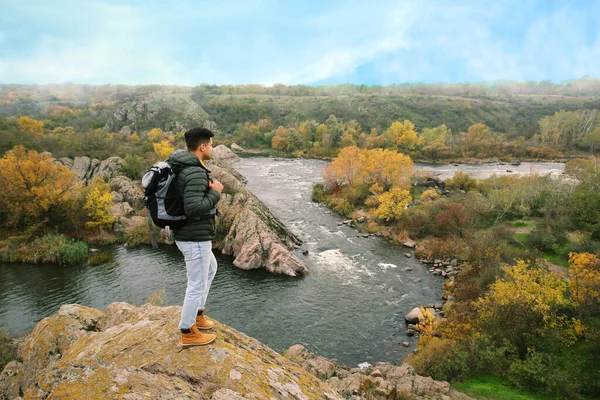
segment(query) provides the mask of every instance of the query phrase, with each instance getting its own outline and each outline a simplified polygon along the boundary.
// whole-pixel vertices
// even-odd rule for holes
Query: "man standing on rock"
[[[215,322],[205,319],[205,306],[210,287],[217,270],[217,262],[212,251],[212,241],[215,236],[215,223],[216,207],[224,186],[219,182],[210,178],[210,172],[203,162],[210,159],[213,150],[212,145],[213,131],[198,127],[185,132],[185,139],[188,151],[177,151],[171,154],[168,161],[177,173],[178,190],[183,200],[184,210],[188,221],[186,225],[174,231],[176,245],[184,255],[187,274],[187,287],[179,327],[181,331],[181,342],[183,347],[209,344],[217,338],[214,334],[206,334],[199,331],[212,328]]]

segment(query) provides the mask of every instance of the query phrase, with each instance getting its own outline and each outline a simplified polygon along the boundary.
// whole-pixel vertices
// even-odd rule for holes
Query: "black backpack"
[[[148,210],[153,223],[160,228],[173,230],[178,229],[186,225],[188,221],[184,211],[183,200],[178,192],[177,181],[177,176],[171,165],[166,161],[162,161],[154,164],[144,175],[142,179],[142,185],[145,191],[144,196],[145,205]]]

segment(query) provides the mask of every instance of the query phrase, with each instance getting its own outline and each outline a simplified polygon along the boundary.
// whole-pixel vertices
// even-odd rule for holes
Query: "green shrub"
[[[424,345],[420,344],[418,352],[409,355],[408,360],[418,374],[429,376],[436,380],[444,380],[453,381],[458,380],[470,374],[469,365],[469,354],[458,342],[451,340],[432,337]]]
[[[149,228],[145,222],[125,231],[125,242],[126,246],[130,247],[134,247],[143,244],[150,244],[151,240]],[[157,229],[158,228],[154,227],[155,235],[159,236],[158,235]]]
[[[88,258],[88,245],[84,242],[71,239],[62,234],[50,233],[36,239],[32,243],[23,244],[13,249],[9,248],[3,255],[3,261],[10,262],[42,263],[65,264],[81,264],[86,262]]]
[[[507,377],[510,383],[521,390],[528,391],[534,391],[543,393],[547,393],[552,380],[552,369],[550,365],[550,358],[546,355],[530,349],[524,360],[515,360],[510,366],[507,372]]]
[[[478,181],[470,175],[461,171],[457,171],[453,177],[445,181],[445,185],[446,189],[450,190],[457,189],[468,191],[477,189],[478,185]]]
[[[476,365],[476,374],[503,374],[509,367],[516,356],[516,350],[507,340],[503,346],[496,346],[488,336],[483,334],[474,341],[472,345],[472,365]]]
[[[312,201],[320,203],[326,203],[328,198],[328,194],[323,183],[315,183],[312,188],[312,193],[311,197]]]

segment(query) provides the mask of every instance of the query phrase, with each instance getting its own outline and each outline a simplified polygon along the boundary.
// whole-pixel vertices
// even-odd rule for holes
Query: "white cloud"
[[[298,16],[280,15],[282,3],[265,0],[259,2],[222,2],[211,4],[189,2],[148,6],[143,3],[116,4],[106,1],[76,3],[62,2],[60,8],[46,3],[34,8],[26,4],[14,7],[32,25],[46,26],[27,53],[20,51],[0,56],[0,82],[61,82],[146,84],[151,83],[194,85],[203,82],[223,84],[250,83],[309,83],[337,78],[358,79],[357,70],[366,65],[384,83],[415,81],[452,81],[460,77],[467,80],[522,79],[544,79],[548,76],[578,77],[582,75],[600,75],[600,41],[586,46],[583,30],[576,24],[585,17],[569,9],[563,9],[531,19],[538,10],[520,7],[518,3],[476,3],[387,2],[383,1],[363,2],[339,1],[330,5],[310,4],[315,9]],[[510,36],[510,29],[522,29],[526,26],[522,39]],[[11,40],[11,31],[0,33],[0,42]]]

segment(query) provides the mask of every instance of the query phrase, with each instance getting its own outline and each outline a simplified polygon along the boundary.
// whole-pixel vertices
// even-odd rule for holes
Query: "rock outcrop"
[[[125,161],[119,157],[111,157],[101,162],[97,159],[91,159],[85,156],[79,156],[81,157],[76,157],[72,160],[65,157],[57,160],[77,174],[79,180],[87,184],[91,183],[96,177],[100,177],[106,182],[115,177],[121,175],[120,170],[125,164]]]
[[[177,326],[181,307],[158,307],[147,304],[139,308],[125,303],[112,303],[104,312],[79,305],[64,305],[54,316],[43,319],[19,345],[17,360],[9,363],[0,376],[0,399],[188,399],[342,399],[337,393],[298,365],[255,340],[223,324],[218,324],[214,331],[218,339],[209,346],[182,349],[179,342],[180,335]]]
[[[452,390],[447,382],[438,382],[416,375],[410,366],[404,364],[398,367],[383,362],[363,369],[350,368],[313,354],[300,345],[292,346],[284,357],[266,346],[226,325],[217,323],[213,331],[218,337],[212,345],[182,349],[177,324],[181,310],[179,306],[159,307],[148,304],[138,307],[125,303],[113,303],[103,311],[75,304],[62,306],[56,314],[43,320],[19,343],[17,359],[8,363],[0,376],[0,399],[230,399],[393,399],[400,398],[469,400],[467,396]]]
[[[231,150],[236,153],[246,153],[246,150],[240,146],[235,143],[232,143],[231,146]]]
[[[332,360],[316,355],[300,345],[294,345],[285,352],[286,357],[296,362],[309,372],[320,379],[346,399],[401,399],[408,398],[417,400],[422,399],[472,400],[470,397],[451,388],[448,382],[436,381],[429,377],[424,377],[416,374],[411,366],[405,363],[399,366],[381,362],[374,365],[366,364],[361,368],[351,368],[342,364],[337,364]]]
[[[238,157],[224,146],[217,146],[213,152],[217,154],[209,165],[214,177],[224,185],[225,189],[219,207],[222,214],[219,220],[220,228],[224,230],[224,237],[220,238],[217,244],[224,254],[230,254],[235,256],[234,265],[241,269],[264,268],[273,273],[293,276],[309,274],[309,270],[291,250],[299,246],[302,242],[286,228],[268,209],[265,205],[244,186],[243,179],[229,164]]]

